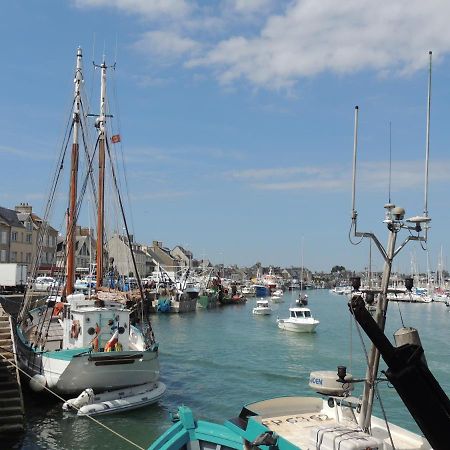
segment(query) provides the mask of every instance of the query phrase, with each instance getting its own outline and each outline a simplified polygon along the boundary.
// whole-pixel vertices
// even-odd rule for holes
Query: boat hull
[[[268,308],[254,308],[253,310],[253,314],[256,315],[268,315],[272,314],[272,310]]]
[[[279,397],[247,405],[242,410],[238,417],[225,421],[222,425],[195,419],[190,409],[184,406],[179,408],[175,424],[164,433],[150,446],[148,450],[177,450],[195,448],[202,450],[211,449],[222,450],[250,448],[249,443],[258,442],[257,448],[272,448],[282,450],[305,449],[329,450],[334,448],[359,449],[366,448],[392,450],[391,437],[397,450],[403,449],[431,450],[431,446],[423,437],[390,423],[386,425],[384,421],[373,416],[371,434],[363,432],[357,423],[358,413],[350,414],[348,406],[338,398],[331,403],[328,399],[322,399],[315,397]]]
[[[157,402],[164,394],[166,390],[165,384],[158,382],[149,386],[145,389],[140,389],[139,386],[127,389],[131,392],[108,392],[104,394],[97,395],[93,398],[92,403],[81,407],[76,414],[79,416],[109,414],[126,411],[143,407]],[[132,391],[138,391],[135,393]]]
[[[315,332],[315,330],[319,322],[317,321],[312,322],[308,323],[297,323],[284,320],[279,320],[278,323],[278,327],[283,330],[300,333],[310,333]]]
[[[62,395],[70,395],[79,393],[87,388],[91,388],[96,392],[101,392],[106,390],[117,389],[128,386],[156,382],[159,376],[158,349],[141,351],[103,352],[92,352],[87,348],[43,352],[26,345],[20,336],[16,339],[19,365],[30,377],[39,374],[45,376],[47,388]]]

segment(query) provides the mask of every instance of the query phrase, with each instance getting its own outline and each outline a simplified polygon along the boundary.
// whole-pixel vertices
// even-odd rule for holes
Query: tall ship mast
[[[78,175],[79,145],[80,107],[81,109],[81,84],[83,80],[82,73],[82,50],[78,47],[77,54],[76,70],[74,82],[75,86],[73,117],[73,139],[71,157],[71,163],[69,201],[67,235],[66,240],[67,252],[66,296],[74,293],[75,273],[75,247],[76,221],[77,210],[76,209],[77,197]]]
[[[105,128],[106,122],[106,73],[107,67],[104,59],[100,66],[101,72],[100,106],[100,114],[96,122],[96,126],[98,129],[98,149],[99,154],[98,159],[98,200],[97,223],[97,241],[96,264],[96,286],[98,290],[103,284],[103,261],[104,239],[104,197],[105,175],[105,160],[106,132]]]
[[[62,265],[65,273],[65,285],[55,284],[44,301],[37,300],[32,291],[27,292],[18,318],[17,329],[17,349],[19,365],[31,379],[30,385],[35,389],[47,388],[61,395],[80,394],[89,404],[106,390],[110,399],[118,390],[127,388],[128,395],[133,398],[140,395],[141,401],[130,406],[135,407],[155,401],[164,394],[165,385],[159,381],[159,366],[158,349],[148,316],[144,314],[145,298],[131,245],[129,249],[140,288],[132,292],[122,292],[118,288],[108,289],[103,287],[105,240],[104,205],[106,176],[111,175],[113,189],[122,213],[122,219],[128,236],[128,229],[114,165],[111,160],[106,133],[106,117],[113,117],[107,113],[107,101],[106,82],[107,66],[104,58],[101,66],[100,112],[95,123],[98,133],[98,154],[96,145],[89,145],[87,134],[87,121],[88,113],[83,94],[82,51],[79,47],[76,54],[75,85],[71,126],[58,158],[57,171],[49,196],[49,206],[54,198],[64,165],[64,158],[71,139],[71,152],[69,202],[67,210],[66,257]],[[96,201],[98,216],[97,225],[96,290],[78,288],[75,282],[75,257],[77,221],[85,192],[90,180],[93,194],[98,193]],[[96,157],[98,157],[98,184],[96,187],[93,172]],[[86,160],[84,165],[79,164],[80,154],[84,155]],[[80,137],[84,145],[84,152],[80,152]],[[85,173],[80,175],[80,167],[85,167]],[[123,408],[130,408],[129,401]],[[89,410],[93,415],[98,410]]]

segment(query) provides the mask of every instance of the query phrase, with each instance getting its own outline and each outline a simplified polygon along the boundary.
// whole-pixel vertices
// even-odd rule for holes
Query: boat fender
[[[94,397],[94,393],[92,389],[88,388],[83,391],[78,397],[70,399],[65,402],[62,407],[65,411],[72,409],[77,409],[77,410],[84,406],[88,405],[92,400]]]
[[[35,392],[40,392],[44,390],[46,386],[46,377],[40,374],[35,374],[30,380],[29,384],[31,389]]]

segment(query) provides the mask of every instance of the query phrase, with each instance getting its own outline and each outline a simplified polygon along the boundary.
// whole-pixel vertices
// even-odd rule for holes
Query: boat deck
[[[339,442],[347,441],[349,448],[382,448],[386,450],[392,450],[390,438],[384,421],[372,416],[372,436],[362,432],[357,423],[354,408],[336,405],[332,407],[328,406],[327,402],[308,397],[284,397],[261,402],[247,406],[248,410],[257,416],[256,420],[281,437],[303,450],[325,448],[331,448]],[[423,437],[389,423],[389,427],[395,446],[396,450],[428,450],[432,448]]]
[[[319,442],[324,442],[328,434],[330,439],[345,435],[347,439],[353,439],[361,443],[366,440],[365,444],[368,449],[370,445],[376,445],[379,438],[384,444],[386,449],[392,449],[388,434],[384,428],[374,426],[372,430],[372,437],[363,434],[354,423],[349,421],[339,422],[325,414],[321,413],[317,414],[304,413],[296,415],[277,416],[263,419],[261,423],[291,443],[302,449],[316,449]],[[400,434],[394,425],[391,430],[395,445],[395,450],[429,449],[430,447],[425,443],[411,435],[404,435],[404,431]]]

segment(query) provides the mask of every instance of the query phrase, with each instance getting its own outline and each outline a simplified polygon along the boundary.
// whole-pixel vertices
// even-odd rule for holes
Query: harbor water
[[[276,396],[301,395],[315,395],[308,386],[309,374],[311,370],[335,370],[338,365],[344,365],[357,379],[365,376],[365,354],[348,310],[346,297],[332,294],[325,290],[308,291],[310,309],[314,317],[320,320],[316,334],[294,333],[277,329],[276,318],[288,317],[288,308],[294,304],[299,291],[285,292],[283,303],[272,305],[272,316],[256,316],[251,313],[256,299],[249,299],[246,304],[226,306],[184,314],[161,314],[152,316],[152,323],[160,348],[161,379],[167,386],[167,393],[160,402],[142,409],[114,415],[96,417],[103,424],[146,449],[170,424],[169,414],[182,404],[192,408],[196,417],[221,422],[238,414],[244,404]],[[14,444],[15,449],[130,449],[135,448],[87,418],[79,418],[61,410],[61,403],[42,395],[26,392],[27,430],[21,442]],[[391,303],[389,307],[386,334],[390,337],[402,325],[416,327],[419,331],[429,367],[447,394],[450,394],[450,309],[442,303],[421,304]],[[399,399],[394,389],[385,382],[379,382],[379,391],[389,421],[418,432],[418,428]],[[382,414],[377,402],[375,414],[381,418]],[[360,394],[361,386],[357,386],[356,393]]]

